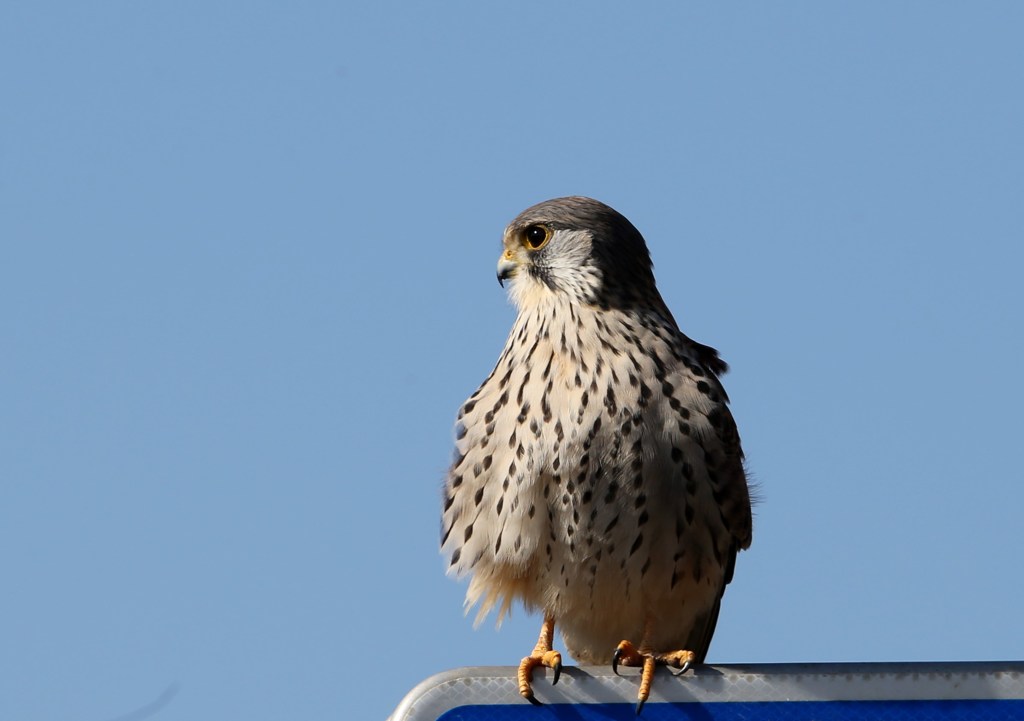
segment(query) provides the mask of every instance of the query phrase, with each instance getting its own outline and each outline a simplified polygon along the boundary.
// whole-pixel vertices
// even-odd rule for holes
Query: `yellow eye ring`
[[[537,224],[526,227],[521,233],[524,246],[531,251],[535,251],[540,249],[545,246],[552,236],[551,230],[545,226]]]

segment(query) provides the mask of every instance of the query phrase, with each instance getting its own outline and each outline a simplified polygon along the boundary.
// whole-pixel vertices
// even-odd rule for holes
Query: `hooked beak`
[[[511,250],[506,250],[500,258],[497,267],[497,278],[499,283],[503,288],[505,280],[514,276],[518,268],[518,263],[513,260],[513,255]]]

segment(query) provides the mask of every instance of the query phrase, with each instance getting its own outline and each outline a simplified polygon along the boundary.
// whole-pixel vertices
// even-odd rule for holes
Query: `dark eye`
[[[532,250],[537,250],[544,246],[551,236],[551,231],[543,225],[530,225],[523,232],[524,243]]]

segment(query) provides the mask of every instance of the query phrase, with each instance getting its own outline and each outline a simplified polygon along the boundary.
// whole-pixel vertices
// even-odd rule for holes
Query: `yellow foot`
[[[540,666],[545,666],[554,670],[552,685],[557,684],[559,679],[562,665],[560,653],[554,650],[540,651],[535,649],[533,654],[522,659],[518,671],[518,682],[520,694],[532,703],[539,705],[540,703],[534,696],[531,685],[531,680],[533,669]]]
[[[519,691],[521,695],[535,705],[541,704],[534,696],[531,685],[532,670],[539,666],[545,666],[554,670],[552,685],[558,682],[562,666],[560,653],[552,650],[555,624],[553,616],[546,614],[537,643],[530,656],[525,657],[521,662],[518,671],[518,681]]]
[[[624,640],[618,644],[612,660],[612,670],[618,675],[618,665],[642,667],[641,678],[636,709],[636,715],[640,714],[644,704],[649,697],[654,671],[657,664],[664,665],[680,669],[675,675],[681,675],[687,671],[696,660],[696,655],[692,651],[682,650],[671,651],[662,653],[655,653],[645,649],[638,650],[630,641]]]

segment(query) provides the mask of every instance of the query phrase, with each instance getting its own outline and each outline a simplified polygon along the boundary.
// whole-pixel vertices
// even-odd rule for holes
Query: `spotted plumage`
[[[685,649],[702,662],[713,633],[724,588],[732,576],[736,553],[751,542],[751,510],[739,438],[719,377],[727,368],[714,349],[689,339],[679,329],[656,288],[649,254],[642,235],[622,215],[593,199],[573,197],[547,201],[524,211],[507,227],[498,272],[519,311],[496,367],[458,412],[455,457],[445,482],[441,545],[453,574],[471,576],[466,603],[479,606],[478,619],[496,607],[500,618],[516,600],[544,614],[545,627],[533,659],[550,654],[550,633],[557,624],[569,651],[582,663],[604,663],[630,655],[615,650],[624,638],[638,642],[640,655],[653,658],[664,652]],[[527,668],[524,695],[532,696]]]

